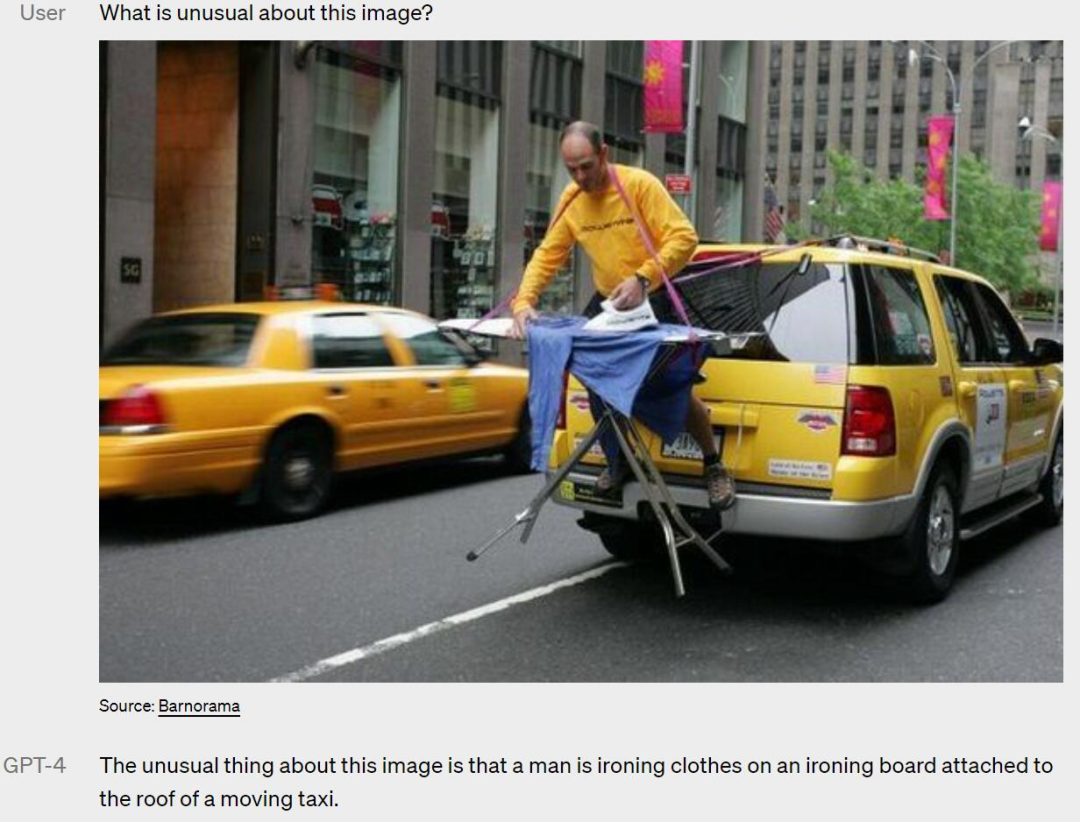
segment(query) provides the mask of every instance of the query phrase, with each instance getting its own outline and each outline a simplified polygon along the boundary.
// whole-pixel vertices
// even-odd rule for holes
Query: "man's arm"
[[[692,256],[698,244],[698,236],[691,222],[671,197],[658,179],[650,175],[642,177],[635,199],[643,220],[655,241],[657,253],[668,276],[672,277],[683,268]],[[650,255],[638,272],[650,281],[652,291],[661,284],[660,269],[655,259]]]
[[[572,187],[568,187],[563,193],[556,211],[559,218],[550,226],[543,240],[532,256],[526,268],[516,296],[512,304],[512,311],[515,321],[515,336],[523,336],[525,322],[536,315],[535,308],[541,295],[561,268],[565,265],[575,241],[573,233],[564,217],[566,206],[573,194]]]

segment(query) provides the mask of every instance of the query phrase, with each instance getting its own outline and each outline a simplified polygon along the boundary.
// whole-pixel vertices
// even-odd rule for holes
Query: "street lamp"
[[[957,211],[959,150],[958,146],[960,127],[961,102],[959,93],[960,88],[952,71],[947,62],[932,44],[926,41],[914,41],[922,46],[927,58],[940,63],[943,67],[949,80],[952,93],[953,132],[954,130],[953,144],[951,184],[950,227],[950,265],[957,265],[956,254]],[[973,61],[968,68],[972,75],[980,63],[995,52],[1019,41],[1007,40],[995,44]],[[915,48],[908,46],[908,64],[912,67],[917,66],[922,56]]]
[[[1055,281],[1053,319],[1053,335],[1056,340],[1059,331],[1060,297],[1063,269],[1063,247],[1064,243],[1063,222],[1063,197],[1058,209],[1058,228],[1057,245],[1058,261]],[[1043,127],[1033,125],[1029,117],[1023,116],[1018,124],[1021,140],[1031,140],[1038,137],[1058,146],[1061,158],[1059,175],[1062,181],[1064,177],[1064,164],[1063,143]]]
[[[961,111],[959,91],[954,74],[945,59],[943,59],[932,45],[924,41],[919,41],[928,52],[927,57],[941,64],[950,83],[952,95],[953,130],[954,134],[953,139],[954,148],[951,167],[950,242],[950,265],[956,265],[956,237],[957,213],[956,208],[958,187],[957,183],[958,163],[956,148],[959,131],[959,120]],[[908,54],[908,67],[917,67],[920,61],[920,54],[913,48],[909,47]]]

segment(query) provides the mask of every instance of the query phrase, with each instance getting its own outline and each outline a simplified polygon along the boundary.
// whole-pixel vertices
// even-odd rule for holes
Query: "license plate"
[[[560,485],[559,493],[562,498],[570,502],[578,502],[598,506],[617,508],[622,508],[622,488],[614,489],[605,493],[598,490],[594,483],[565,480]]]
[[[661,456],[665,458],[702,461],[703,454],[698,444],[688,432],[683,432],[670,444],[662,444]],[[722,453],[723,447],[723,431],[714,433],[714,439],[716,443],[718,453]]]

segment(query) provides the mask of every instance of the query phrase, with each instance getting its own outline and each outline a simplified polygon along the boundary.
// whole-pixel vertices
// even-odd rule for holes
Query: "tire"
[[[531,427],[531,420],[527,404],[521,412],[517,434],[513,440],[503,453],[504,459],[508,469],[515,474],[523,474],[531,472],[532,450]]]
[[[293,521],[312,517],[321,511],[327,502],[332,482],[333,466],[332,440],[329,432],[319,425],[310,423],[297,423],[286,426],[275,434],[268,447],[261,474],[260,501],[264,514],[273,521]]]
[[[960,507],[957,481],[953,469],[947,465],[939,464],[934,468],[915,513],[905,532],[899,539],[901,552],[905,559],[906,573],[901,577],[905,592],[914,601],[927,604],[941,601],[947,596],[952,586],[959,560]]]
[[[1062,431],[1058,436],[1052,453],[1050,466],[1046,474],[1039,484],[1038,489],[1043,498],[1042,502],[1031,510],[1033,520],[1040,525],[1047,527],[1054,527],[1061,523],[1063,516],[1063,504],[1064,444]]]
[[[600,539],[603,546],[612,557],[619,560],[632,562],[643,561],[657,561],[665,557],[665,548],[662,535],[656,527],[647,523],[610,518],[603,518],[605,522],[596,525],[594,531]]]

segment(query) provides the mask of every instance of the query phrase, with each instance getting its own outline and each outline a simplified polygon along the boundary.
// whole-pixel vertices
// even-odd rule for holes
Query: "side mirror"
[[[1064,357],[1064,351],[1062,343],[1056,340],[1045,338],[1039,338],[1034,341],[1032,352],[1033,365],[1050,365],[1063,363]]]

